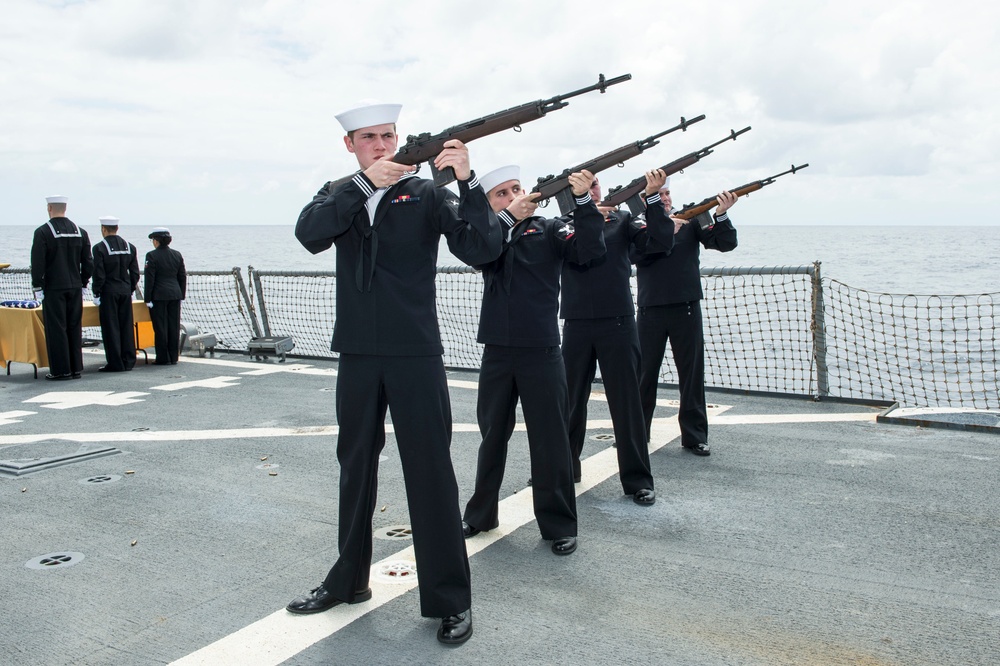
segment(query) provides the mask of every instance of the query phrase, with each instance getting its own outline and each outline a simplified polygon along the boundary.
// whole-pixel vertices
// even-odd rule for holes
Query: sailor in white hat
[[[510,165],[487,173],[482,180],[489,185],[489,202],[509,234],[500,258],[482,267],[484,287],[477,341],[484,345],[479,382],[479,427],[484,436],[479,449],[475,489],[464,510],[463,531],[467,538],[499,526],[499,495],[511,432],[507,425],[520,399],[527,427],[536,520],[542,539],[550,540],[552,553],[567,556],[577,549],[577,508],[566,421],[567,387],[562,358],[558,353],[559,341],[558,321],[560,269],[565,261],[587,262],[604,255],[603,220],[588,191],[595,177],[588,170],[571,174],[568,179],[576,204],[572,218],[547,219],[535,215],[538,194],[522,192],[518,167]]]
[[[50,372],[45,377],[49,380],[65,380],[81,377],[83,368],[82,345],[82,288],[87,285],[93,272],[93,263],[88,233],[65,217],[68,199],[65,195],[46,196],[49,220],[34,231],[31,253],[31,278],[36,300],[44,300],[43,315]]]
[[[103,216],[99,218],[101,226],[102,240],[93,246],[94,268],[92,291],[100,315],[102,339],[107,364],[98,369],[102,372],[120,372],[130,370],[135,366],[136,354],[133,324],[132,297],[140,278],[136,248],[118,235],[119,217]]]
[[[299,614],[319,613],[342,603],[358,603],[371,599],[372,513],[376,486],[378,453],[385,441],[384,414],[391,410],[395,436],[407,481],[407,494],[414,541],[422,616],[442,618],[436,637],[445,644],[460,644],[472,635],[471,584],[458,504],[458,490],[450,456],[451,418],[435,299],[435,271],[440,237],[446,236],[452,254],[472,266],[493,261],[500,254],[501,238],[497,220],[470,166],[468,151],[460,141],[449,141],[433,162],[438,169],[453,168],[458,179],[459,196],[413,175],[414,167],[393,162],[398,140],[395,124],[401,108],[399,104],[363,103],[336,116],[347,134],[343,143],[361,168],[347,183],[327,183],[299,216],[295,237],[314,255],[336,245],[337,283],[337,317],[331,348],[340,354],[337,384],[338,456],[341,463],[339,558],[320,585],[287,605],[288,612]]]

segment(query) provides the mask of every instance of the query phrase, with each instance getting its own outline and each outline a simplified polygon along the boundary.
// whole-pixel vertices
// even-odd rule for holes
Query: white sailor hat
[[[669,189],[670,185],[670,181],[671,177],[668,176],[665,180],[665,181],[661,189]]]
[[[520,180],[520,168],[516,165],[508,165],[493,170],[479,177],[479,181],[484,191],[488,193],[493,189],[499,185],[512,180]]]
[[[103,216],[99,218],[99,223],[103,226],[114,227],[118,226],[119,222],[119,218],[112,216]]]
[[[371,100],[364,100],[353,108],[343,111],[335,116],[347,133],[361,128],[391,123],[396,123],[402,107],[402,104],[380,103]]]
[[[165,227],[155,227],[151,232],[147,238],[152,238],[156,236],[171,236],[169,229]]]
[[[47,204],[68,204],[68,197],[60,195],[55,196],[47,196],[46,199]]]

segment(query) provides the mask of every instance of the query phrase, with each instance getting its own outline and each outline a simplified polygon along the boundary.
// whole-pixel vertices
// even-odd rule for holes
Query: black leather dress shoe
[[[699,456],[710,456],[710,451],[709,446],[705,442],[700,442],[690,446],[686,445],[683,448],[687,449],[692,453]]]
[[[466,539],[481,533],[481,530],[471,526],[466,522],[462,520],[463,534]]]
[[[461,613],[443,618],[439,629],[437,635],[439,642],[450,645],[457,645],[463,643],[469,639],[473,632],[471,613],[471,608]]]
[[[322,612],[343,603],[354,604],[370,600],[372,596],[371,588],[357,591],[354,599],[350,601],[338,599],[326,590],[324,586],[320,585],[308,594],[295,599],[286,606],[286,610],[295,614],[309,614]]]
[[[71,374],[56,375],[50,374],[46,374],[45,377],[46,380],[55,381],[61,381],[70,380],[73,378]]]
[[[123,372],[125,369],[118,369],[110,367],[107,365],[98,368],[98,371],[107,373],[114,372]]]
[[[633,494],[633,501],[639,505],[648,506],[655,503],[655,492],[651,489],[641,489]]]
[[[562,537],[553,540],[551,549],[554,554],[559,555],[568,555],[574,552],[577,547],[577,537]]]

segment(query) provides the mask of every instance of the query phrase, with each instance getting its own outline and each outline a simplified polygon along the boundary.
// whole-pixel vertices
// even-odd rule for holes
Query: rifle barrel
[[[627,73],[607,80],[603,74],[599,74],[599,79],[597,83],[585,87],[565,94],[559,95],[544,101],[543,104],[557,103],[560,101],[581,95],[598,89],[603,95],[608,87],[627,81],[631,79],[631,74]]]

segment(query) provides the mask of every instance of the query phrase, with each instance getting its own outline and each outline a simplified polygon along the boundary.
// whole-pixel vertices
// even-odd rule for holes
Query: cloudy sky
[[[70,217],[84,223],[110,213],[131,224],[293,224],[299,211],[324,181],[350,174],[357,166],[332,115],[365,97],[404,103],[399,135],[434,132],[508,107],[590,85],[599,75],[632,74],[631,82],[574,99],[568,107],[523,127],[470,143],[473,165],[479,172],[519,162],[524,184],[669,127],[684,117],[706,114],[707,119],[601,176],[606,190],[749,125],[754,128],[673,180],[675,203],[684,204],[808,161],[811,167],[739,202],[740,224],[995,224],[1000,147],[1000,9],[987,3],[878,0],[826,2],[804,0],[551,2],[470,3],[452,0],[337,2],[313,0],[5,1],[0,32],[0,225],[41,223],[46,194],[71,196]]]

